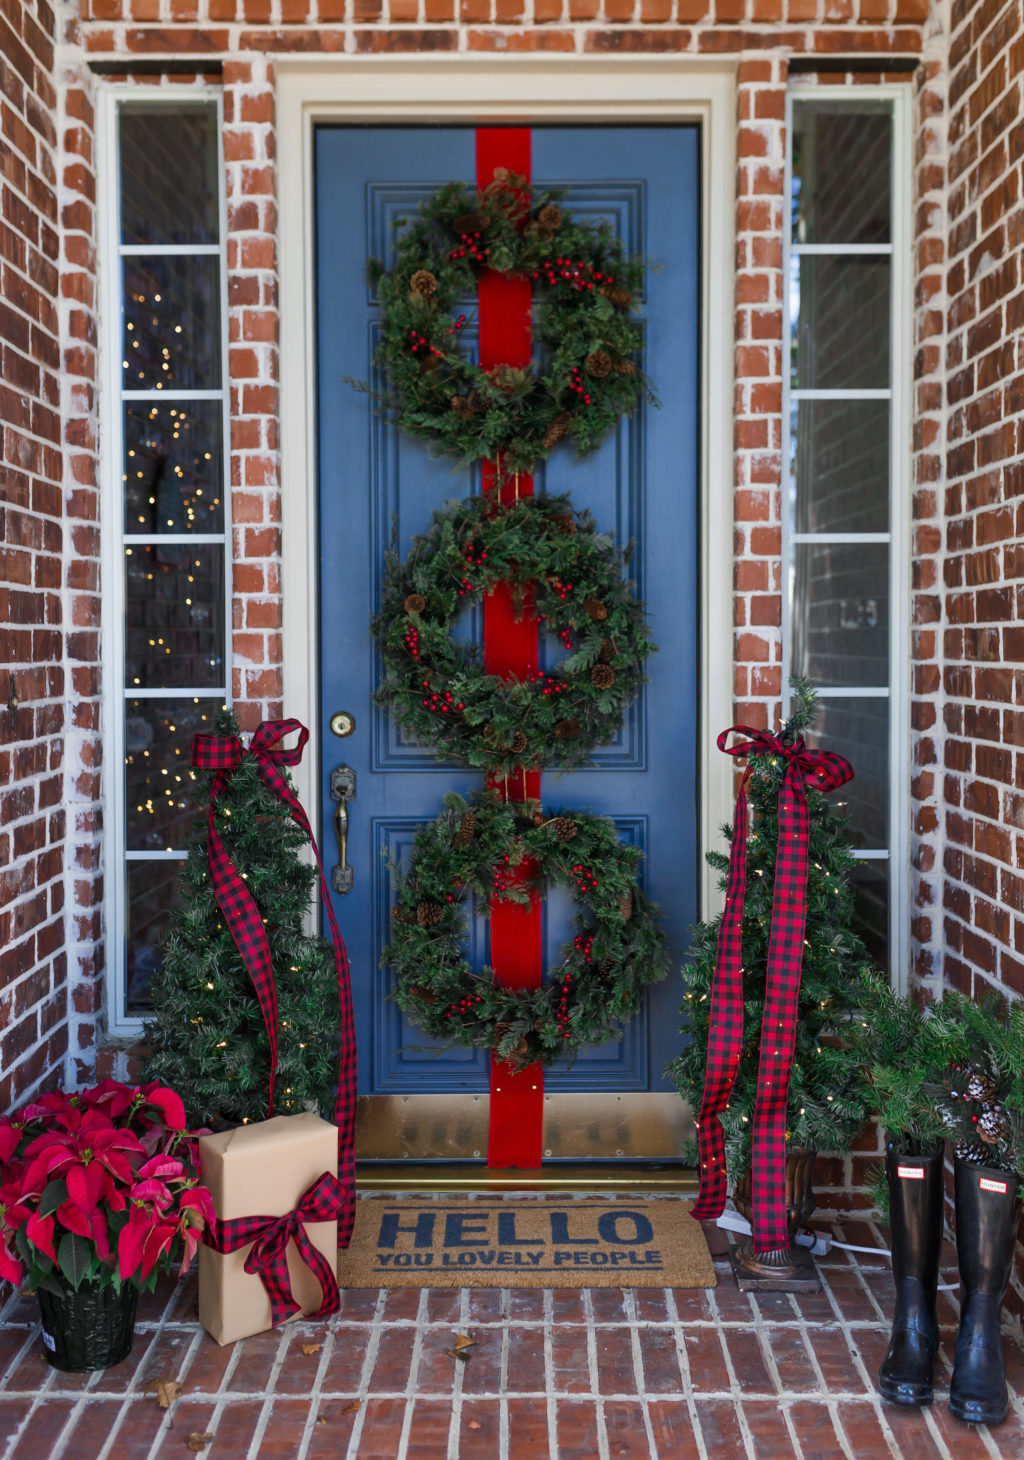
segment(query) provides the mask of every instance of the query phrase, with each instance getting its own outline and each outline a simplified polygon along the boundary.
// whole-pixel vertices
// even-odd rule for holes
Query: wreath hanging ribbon
[[[298,720],[264,721],[254,733],[247,751],[237,736],[195,735],[191,762],[196,769],[216,771],[210,794],[208,816],[210,877],[215,897],[251,978],[268,1034],[270,1063],[267,1118],[272,1115],[278,1048],[277,996],[270,947],[263,921],[251,892],[232,861],[216,823],[216,802],[245,755],[252,756],[265,783],[288,807],[292,818],[308,836],[319,872],[321,896],[331,931],[337,979],[341,1036],[339,1078],[334,1117],[339,1133],[339,1173],[347,1186],[347,1207],[339,1222],[339,1245],[347,1245],[354,1220],[354,1131],[356,1104],[356,1040],[348,957],[334,913],[317,844],[309,820],[282,767],[298,765],[310,733]],[[298,731],[299,741],[292,749],[281,745],[282,739]]]
[[[809,822],[806,798],[808,785],[824,793],[837,788],[854,777],[849,762],[833,752],[807,749],[802,739],[786,744],[769,732],[740,725],[721,732],[716,742],[720,751],[737,758],[768,754],[780,756],[787,764],[778,795],[779,832],[752,1143],[752,1192],[754,1252],[774,1252],[789,1246],[785,1204],[785,1133],[788,1090],[795,1040],[807,906]],[[743,917],[745,896],[748,819],[746,787],[754,766],[748,764],[738,793],[730,852],[726,902],[719,929],[717,962],[713,980],[705,1082],[697,1125],[701,1192],[691,1214],[698,1220],[717,1218],[723,1210],[726,1197],[725,1141],[719,1114],[727,1104],[739,1068],[743,1038]],[[725,743],[733,733],[747,737],[733,746]]]
[[[325,1171],[304,1193],[294,1209],[282,1216],[256,1215],[217,1221],[204,1235],[205,1243],[218,1253],[229,1254],[252,1242],[252,1249],[244,1261],[245,1272],[259,1276],[270,1301],[273,1326],[281,1324],[301,1308],[292,1295],[287,1258],[287,1245],[293,1239],[305,1264],[313,1273],[321,1287],[322,1301],[313,1318],[325,1317],[340,1309],[340,1293],[333,1266],[321,1251],[313,1245],[306,1230],[306,1224],[338,1220],[343,1216],[346,1205],[346,1191],[338,1179]]]

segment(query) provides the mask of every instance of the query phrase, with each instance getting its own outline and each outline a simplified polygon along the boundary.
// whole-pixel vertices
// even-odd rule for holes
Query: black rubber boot
[[[888,1349],[879,1374],[879,1392],[887,1401],[908,1406],[921,1406],[933,1402],[933,1367],[938,1345],[936,1294],[942,1227],[943,1149],[927,1156],[898,1156],[890,1149],[885,1160],[890,1199],[892,1265],[896,1289],[894,1318]]]
[[[961,1315],[950,1388],[950,1411],[957,1418],[968,1423],[994,1425],[1005,1419],[1009,1406],[1000,1333],[1000,1311],[1012,1271],[1020,1203],[1020,1180],[1012,1173],[956,1161],[955,1168],[956,1241],[960,1280]]]

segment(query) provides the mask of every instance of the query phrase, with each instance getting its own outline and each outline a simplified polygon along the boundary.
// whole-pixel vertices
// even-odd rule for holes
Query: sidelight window
[[[816,742],[842,754],[853,763],[856,779],[834,797],[841,806],[856,855],[860,930],[877,961],[901,974],[906,946],[908,585],[906,577],[909,454],[907,337],[910,302],[904,88],[814,87],[789,94],[788,210],[785,253],[788,360],[784,369],[784,551],[788,577],[784,619],[786,671],[806,676],[815,684],[821,704]]]
[[[104,435],[106,553],[104,567],[107,806],[107,945],[111,976],[108,1021],[111,1033],[133,1034],[149,1008],[149,981],[161,964],[161,946],[177,896],[177,879],[192,818],[190,754],[193,734],[208,727],[228,696],[229,558],[224,229],[219,101],[167,89],[157,95],[111,94],[107,116],[107,175],[117,180],[106,213],[106,407]]]

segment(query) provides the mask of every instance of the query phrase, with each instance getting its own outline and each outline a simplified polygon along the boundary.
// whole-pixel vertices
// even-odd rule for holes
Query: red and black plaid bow
[[[254,733],[247,752],[236,736],[195,735],[191,760],[195,768],[216,771],[208,810],[209,860],[212,886],[227,925],[250,974],[266,1026],[270,1048],[268,1119],[272,1114],[278,1043],[277,997],[270,948],[262,918],[251,893],[230,858],[216,824],[216,801],[246,753],[254,758],[265,784],[288,806],[293,820],[307,833],[320,874],[321,896],[332,935],[337,977],[341,1038],[339,1080],[334,1117],[339,1135],[339,1176],[346,1189],[346,1208],[339,1218],[339,1246],[348,1245],[354,1220],[354,1149],[357,1079],[357,1052],[348,957],[335,917],[318,849],[308,818],[281,767],[299,763],[310,732],[296,720],[263,722]],[[290,750],[279,743],[296,730],[300,736],[297,745]]]
[[[334,1268],[322,1252],[313,1245],[305,1229],[306,1223],[327,1222],[340,1218],[346,1204],[346,1191],[334,1176],[325,1171],[305,1192],[294,1210],[281,1217],[258,1215],[216,1222],[203,1238],[216,1252],[231,1253],[250,1243],[253,1248],[244,1261],[245,1272],[259,1275],[270,1301],[273,1326],[280,1325],[301,1308],[292,1295],[286,1252],[289,1241],[294,1240],[303,1260],[316,1277],[322,1292],[322,1304],[311,1317],[325,1317],[337,1311],[340,1305],[340,1295]]]
[[[828,751],[807,751],[802,740],[786,745],[766,731],[736,725],[718,735],[718,748],[730,756],[777,755],[787,762],[778,797],[779,829],[752,1145],[753,1248],[756,1253],[772,1252],[789,1246],[785,1197],[785,1133],[788,1091],[796,1031],[807,902],[809,822],[805,791],[809,782],[824,793],[852,779],[853,769],[844,758]],[[713,983],[705,1082],[697,1124],[701,1187],[692,1215],[699,1220],[719,1217],[726,1199],[725,1139],[718,1113],[726,1106],[740,1064],[743,1036],[742,928],[745,895],[748,818],[746,787],[753,766],[748,764],[737,799],[725,905],[720,926]],[[748,738],[730,748],[725,742],[733,732]]]

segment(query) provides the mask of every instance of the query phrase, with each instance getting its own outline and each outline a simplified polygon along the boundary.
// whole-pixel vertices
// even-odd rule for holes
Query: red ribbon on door
[[[518,1072],[492,1056],[488,1161],[490,1167],[539,1167],[542,1159],[543,1075],[539,1063]],[[486,370],[500,364],[524,366],[532,359],[531,282],[486,270],[478,282],[479,345],[480,363]],[[538,900],[531,896],[529,908],[492,898],[490,913],[491,961],[497,982],[508,987],[537,988],[542,978],[541,916]],[[498,584],[484,603],[484,663],[486,671],[506,678],[521,677],[538,664],[538,623],[527,592],[521,612],[514,608],[510,584]],[[481,128],[476,131],[477,186],[482,190],[490,186],[501,169],[529,180],[531,169],[531,140],[529,128]],[[503,502],[533,495],[533,477],[521,474],[503,482],[500,462],[483,462],[483,492],[498,492]],[[540,799],[540,770],[522,770],[515,778],[494,777],[490,785],[508,801]],[[534,869],[527,859],[515,870],[518,880],[528,882]]]

